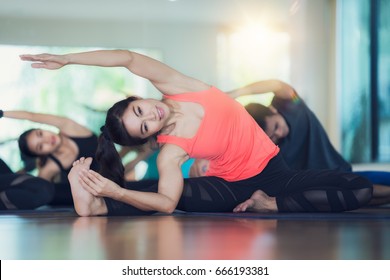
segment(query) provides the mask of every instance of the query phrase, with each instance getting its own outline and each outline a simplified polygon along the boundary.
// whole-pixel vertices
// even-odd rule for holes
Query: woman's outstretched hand
[[[24,55],[20,55],[21,60],[35,62],[31,64],[31,67],[36,68],[43,68],[53,70],[58,69],[64,66],[70,62],[67,60],[65,55],[43,54],[34,55],[28,54],[22,54]]]

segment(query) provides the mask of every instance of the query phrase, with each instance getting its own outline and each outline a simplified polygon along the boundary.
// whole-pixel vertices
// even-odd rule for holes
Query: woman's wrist
[[[64,54],[66,55],[62,55],[62,56],[64,60],[64,66],[66,65],[73,64],[77,64],[73,62],[72,61],[72,54]]]
[[[113,198],[119,201],[123,201],[122,200],[124,196],[124,193],[125,189],[120,187],[121,186],[117,186],[118,188],[116,192],[115,198]]]

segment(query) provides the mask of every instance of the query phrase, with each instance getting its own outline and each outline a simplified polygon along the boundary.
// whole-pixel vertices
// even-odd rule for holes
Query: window
[[[270,25],[253,23],[246,26],[218,34],[217,40],[218,52],[218,75],[219,81],[218,85],[225,90],[232,90],[256,81],[270,79],[277,77],[281,80],[289,81],[290,73],[290,38],[288,33],[276,30]],[[238,101],[245,105],[251,102],[258,102],[267,105],[272,101],[273,93],[260,95],[239,97]]]
[[[376,10],[372,12],[372,16],[377,17],[378,22],[376,31],[378,36],[378,54],[377,58],[378,64],[377,88],[378,102],[378,157],[377,155],[378,161],[385,162],[383,161],[390,162],[390,74],[390,21],[389,17],[390,9],[390,2],[386,0],[381,0],[376,7]]]
[[[390,25],[388,17],[390,6],[387,0],[366,0],[360,1],[348,0],[337,2],[340,10],[340,43],[341,93],[341,99],[342,117],[341,121],[342,135],[342,152],[345,158],[353,163],[374,162],[390,162],[390,79],[389,75],[390,45]]]

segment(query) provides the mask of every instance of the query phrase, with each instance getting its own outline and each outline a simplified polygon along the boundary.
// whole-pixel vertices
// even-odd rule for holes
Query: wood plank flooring
[[[390,208],[376,210],[389,215],[371,219],[365,217],[360,219],[354,216],[349,219],[344,216],[339,219],[316,218],[304,219],[300,216],[280,219],[271,217],[267,219],[248,216],[186,215],[135,217],[79,217],[70,211],[35,211],[4,214],[0,215],[0,259],[7,260],[244,260],[248,259],[255,260],[390,260]]]

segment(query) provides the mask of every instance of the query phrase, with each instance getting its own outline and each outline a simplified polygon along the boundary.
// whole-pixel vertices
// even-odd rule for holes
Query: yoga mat
[[[58,216],[59,215],[63,215],[67,216],[69,215],[74,216],[72,215],[77,216],[77,215],[74,209],[70,207],[53,207],[45,206],[35,209],[25,210],[21,209],[9,210],[0,210],[0,215],[35,215],[50,214]]]
[[[390,207],[377,207],[373,208],[364,208],[352,211],[339,213],[250,213],[252,212],[234,213],[230,212],[226,213],[216,213],[194,212],[175,212],[175,215],[196,216],[200,217],[204,216],[223,217],[235,218],[258,219],[267,219],[290,220],[351,220],[358,219],[363,220],[370,219],[375,220],[390,219]]]

